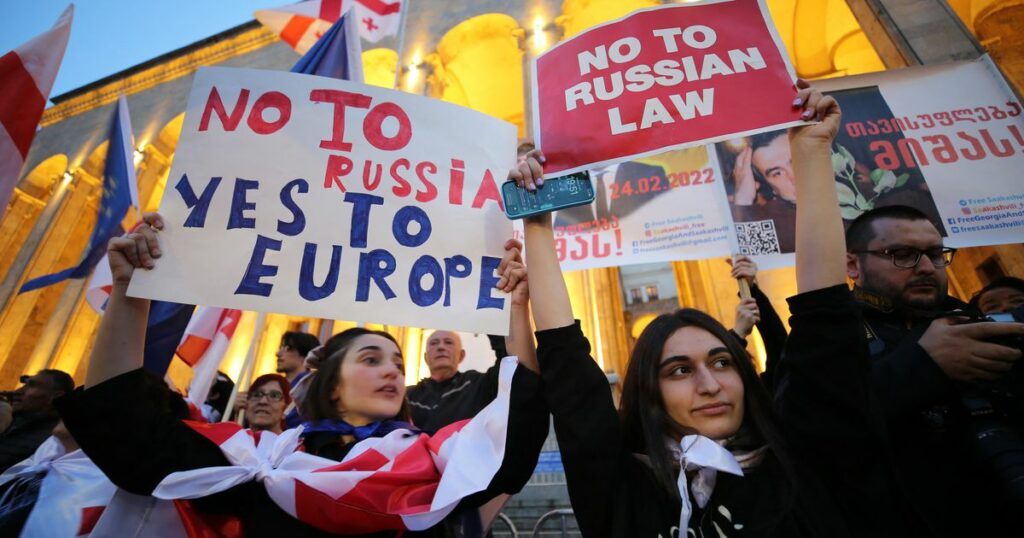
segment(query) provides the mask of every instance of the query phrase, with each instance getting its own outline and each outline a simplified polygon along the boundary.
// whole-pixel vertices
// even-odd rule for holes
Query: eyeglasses
[[[903,268],[915,268],[920,262],[922,255],[927,256],[931,262],[936,267],[943,267],[947,266],[951,263],[957,249],[948,247],[936,248],[923,250],[911,247],[902,247],[890,249],[854,251],[854,253],[862,253],[871,254],[882,257],[888,257],[896,267]]]
[[[269,398],[270,401],[275,402],[281,401],[284,397],[283,392],[276,390],[263,391],[261,390],[254,390],[248,395],[248,399],[252,401],[258,401],[265,396]]]

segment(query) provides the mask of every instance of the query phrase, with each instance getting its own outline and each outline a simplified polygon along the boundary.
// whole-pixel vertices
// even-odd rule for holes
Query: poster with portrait
[[[872,208],[904,204],[918,209],[932,220],[951,246],[960,247],[1019,242],[1024,235],[1024,184],[1017,173],[1024,164],[1024,124],[1021,120],[1021,106],[988,59],[934,67],[922,67],[820,81],[815,84],[837,99],[843,110],[843,120],[831,152],[839,205],[846,224]],[[715,145],[740,253],[756,256],[763,268],[793,264],[796,200],[791,158],[785,129],[734,139]]]

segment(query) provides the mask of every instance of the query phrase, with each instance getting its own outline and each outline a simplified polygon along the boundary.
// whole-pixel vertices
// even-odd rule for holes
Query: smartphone
[[[501,190],[506,214],[509,219],[518,219],[550,212],[561,209],[592,203],[595,197],[595,193],[589,172],[584,171],[568,175],[544,180],[543,185],[532,191],[520,187],[513,181],[508,181],[503,184]]]

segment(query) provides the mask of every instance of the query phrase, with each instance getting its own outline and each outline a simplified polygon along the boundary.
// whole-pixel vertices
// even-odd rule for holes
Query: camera
[[[1024,507],[1024,419],[1024,395],[1019,392],[1024,389],[1024,365],[1018,360],[1007,375],[997,381],[967,385],[962,388],[960,398],[970,445],[977,457],[991,469],[997,478],[1005,487],[1009,498],[1015,506]],[[1024,322],[1024,307],[1020,307],[1008,313],[985,316],[973,316],[966,322]],[[1024,351],[1024,337],[994,339],[994,343]]]

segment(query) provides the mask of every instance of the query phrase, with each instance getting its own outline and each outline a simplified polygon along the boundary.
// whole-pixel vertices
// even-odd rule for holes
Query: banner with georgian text
[[[950,247],[1021,243],[1024,239],[1024,123],[1021,105],[987,56],[979,60],[823,80],[814,83],[841,102],[844,118],[833,148],[832,160],[839,202],[846,224],[870,208],[896,204],[913,206],[932,218]],[[556,212],[555,225],[563,267],[568,270],[726,256],[733,252],[752,255],[763,269],[794,264],[795,188],[786,129],[736,137],[716,144],[676,151],[591,170],[598,195],[593,205]]]
[[[833,147],[832,160],[841,211],[847,224],[866,210],[889,205],[909,205],[926,213],[944,235],[946,246],[963,247],[1024,242],[1024,120],[1021,104],[987,56],[975,61],[904,69],[817,81],[816,85],[839,101],[844,117]],[[763,268],[792,264],[796,204],[785,130],[744,137],[715,145],[737,234],[738,250],[756,256]]]

